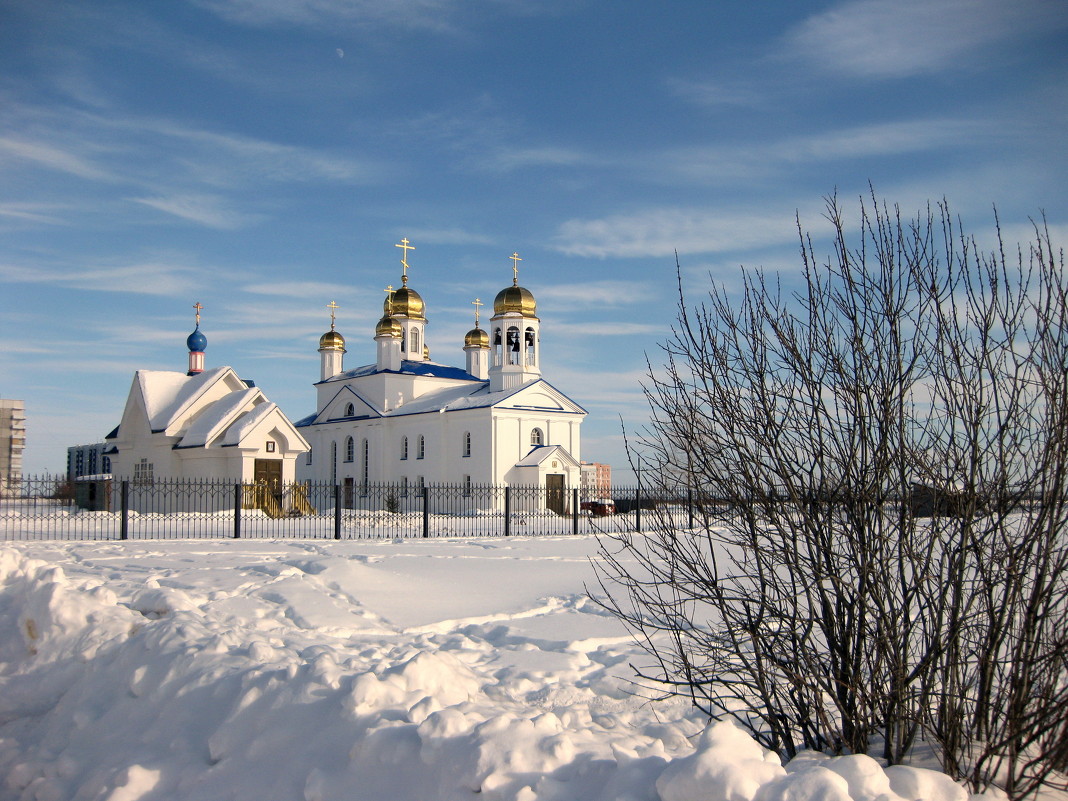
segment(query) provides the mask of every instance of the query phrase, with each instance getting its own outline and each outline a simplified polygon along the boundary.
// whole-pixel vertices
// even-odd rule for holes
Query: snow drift
[[[964,788],[933,771],[901,767],[885,769],[868,757],[803,756],[786,765],[727,722],[707,726],[682,702],[650,703],[632,693],[627,663],[639,655],[618,623],[584,597],[594,540],[582,537],[565,540],[382,542],[238,542],[24,543],[0,552],[0,799],[102,801],[209,799],[335,801],[450,801],[470,798],[560,801],[914,801],[968,801]]]

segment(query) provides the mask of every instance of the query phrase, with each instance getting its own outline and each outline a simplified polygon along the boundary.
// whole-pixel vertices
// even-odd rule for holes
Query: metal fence
[[[25,477],[20,483],[7,485],[0,494],[0,540],[102,540],[188,538],[302,538],[331,539],[449,537],[491,537],[521,535],[565,535],[642,530],[642,512],[654,504],[635,487],[615,487],[608,491],[514,486],[296,483],[276,486],[216,480],[156,480],[147,482],[99,476],[70,482],[64,477]]]

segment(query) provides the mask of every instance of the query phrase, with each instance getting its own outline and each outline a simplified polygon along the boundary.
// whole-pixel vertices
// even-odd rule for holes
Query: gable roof
[[[421,414],[454,412],[487,407],[513,408],[519,410],[536,410],[567,414],[586,415],[586,410],[541,378],[515,388],[491,393],[488,381],[474,380],[432,390],[391,410],[377,415],[386,418]],[[341,421],[336,418],[330,419],[323,417],[323,413],[335,402],[336,394],[321,412],[303,417],[295,423],[299,427]]]
[[[329,383],[384,373],[441,378],[461,381],[480,382],[477,378],[469,373],[465,369],[434,362],[403,360],[399,370],[393,370],[379,369],[377,364],[370,364],[339,373],[318,383]]]
[[[235,391],[210,404],[193,420],[176,447],[182,448],[202,446],[209,446],[212,441],[234,424],[243,414],[256,411],[259,407],[268,404],[261,391],[253,388],[242,391]]]
[[[574,467],[579,466],[579,462],[561,445],[542,445],[540,446],[533,446],[530,452],[516,463],[517,467],[539,466],[550,458],[557,458],[568,462]]]
[[[248,384],[242,380],[231,367],[221,366],[193,375],[169,371],[137,370],[135,380],[151,431],[155,433],[165,431],[191,407],[211,388],[223,381],[231,391],[247,389]]]

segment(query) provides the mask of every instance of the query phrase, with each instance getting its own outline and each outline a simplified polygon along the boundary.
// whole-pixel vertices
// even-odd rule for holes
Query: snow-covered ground
[[[967,793],[940,773],[905,767],[884,769],[867,757],[800,757],[785,767],[730,723],[708,726],[681,701],[651,703],[634,694],[628,663],[642,658],[619,623],[586,598],[585,585],[596,585],[588,558],[597,550],[594,537],[466,540],[20,542],[0,546],[0,798],[45,801],[449,801],[467,799],[609,801],[899,801],[966,801]]]

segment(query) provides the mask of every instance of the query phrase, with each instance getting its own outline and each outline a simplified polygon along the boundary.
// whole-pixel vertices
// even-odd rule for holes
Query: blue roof
[[[468,381],[481,381],[464,369],[432,362],[404,360],[399,371],[379,370],[376,364],[367,365],[343,372],[329,378],[325,381],[339,381],[382,373],[394,373]]]

